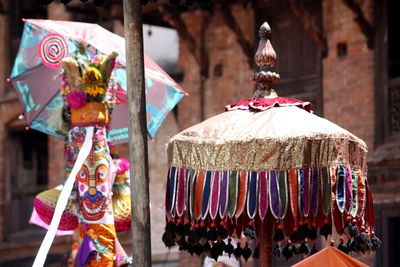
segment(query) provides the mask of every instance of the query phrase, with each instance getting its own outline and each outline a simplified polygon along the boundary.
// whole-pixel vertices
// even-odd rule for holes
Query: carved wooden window
[[[395,135],[398,137],[400,133],[400,48],[400,37],[398,33],[398,23],[400,22],[398,16],[398,11],[400,7],[400,2],[395,0],[389,0],[388,3],[387,31],[388,31],[387,35],[388,41],[387,45],[388,51],[388,75],[389,81],[388,85],[389,109],[390,118],[389,116],[390,126],[390,135]]]
[[[400,38],[398,32],[398,21],[399,23],[398,13],[400,6],[399,1],[395,0],[388,0],[388,17],[387,19],[388,25],[387,24],[388,29],[388,59],[389,77],[390,79],[400,77]]]
[[[322,116],[321,57],[321,52],[317,45],[312,39],[310,33],[304,29],[304,25],[297,16],[294,15],[287,1],[269,0],[259,0],[258,4],[261,8],[258,17],[260,21],[268,21],[272,29],[272,43],[277,53],[278,57],[275,71],[280,74],[281,79],[276,88],[278,95],[283,96],[294,97],[303,100],[312,102],[315,113]],[[322,10],[322,2],[319,0],[302,1],[301,6],[313,19],[317,25],[321,26]]]
[[[7,165],[7,186],[6,211],[6,230],[5,235],[8,241],[23,241],[26,237],[26,235],[33,236],[40,233],[39,228],[28,224],[32,212],[33,204],[33,200],[36,195],[47,188],[48,180],[48,141],[47,135],[33,130],[26,131],[24,130],[10,130],[7,142],[8,160]]]
[[[375,11],[376,32],[375,49],[376,53],[375,62],[376,87],[377,115],[377,143],[379,144],[396,141],[400,140],[400,48],[400,36],[398,33],[398,27],[400,20],[398,13],[400,6],[400,2],[395,0],[390,0],[380,1],[376,0],[374,5]]]
[[[388,204],[378,205],[375,210],[376,217],[377,219],[376,232],[380,233],[380,237],[383,245],[382,248],[377,250],[375,261],[375,266],[385,267],[400,266],[400,258],[398,255],[399,252],[398,247],[398,243],[400,239],[400,210],[398,204],[394,203],[386,203]]]
[[[388,218],[387,226],[388,224],[387,233],[389,238],[389,242],[387,245],[388,250],[389,254],[388,256],[390,266],[400,266],[400,259],[398,255],[398,244],[400,237],[400,226],[399,228],[400,222],[400,217],[391,217],[393,218]]]
[[[395,78],[397,79],[391,79],[389,82],[389,97],[390,101],[389,105],[390,121],[390,132],[392,136],[400,134],[400,77]]]

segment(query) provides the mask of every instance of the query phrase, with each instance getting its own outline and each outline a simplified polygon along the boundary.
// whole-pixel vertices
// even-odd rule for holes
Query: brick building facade
[[[159,23],[176,28],[180,38],[179,65],[183,73],[181,86],[191,95],[179,104],[176,117],[170,115],[158,133],[155,142],[149,143],[152,214],[152,243],[155,264],[162,262],[166,252],[160,240],[163,229],[163,214],[162,209],[166,163],[164,145],[170,137],[178,131],[223,111],[225,105],[252,95],[252,88],[249,78],[254,68],[252,57],[257,43],[257,30],[262,21],[268,21],[272,28],[272,43],[278,54],[278,63],[275,71],[281,74],[281,81],[276,89],[279,95],[295,97],[313,102],[316,113],[334,122],[365,140],[369,148],[369,180],[374,196],[376,210],[377,232],[384,244],[377,254],[362,259],[373,266],[395,266],[399,263],[396,258],[395,243],[400,237],[400,233],[397,229],[400,224],[400,141],[400,100],[399,95],[400,53],[396,51],[399,41],[394,29],[397,4],[395,0],[362,0],[358,1],[336,0],[305,0],[299,1],[257,0],[253,1],[231,1],[228,7],[223,4],[215,5],[211,11],[206,8],[181,10],[178,15],[171,8],[161,9],[148,9],[148,17]],[[9,215],[12,208],[14,177],[10,157],[16,149],[10,142],[16,131],[24,133],[23,126],[18,118],[20,108],[13,92],[5,82],[0,84],[0,261],[33,256],[41,239],[21,244],[16,237],[10,236]],[[2,1],[5,9],[0,15],[0,54],[4,60],[0,64],[0,78],[4,81],[10,71],[12,57],[9,38],[13,32],[10,14],[10,1]],[[62,143],[49,138],[47,144],[48,157],[47,186],[55,186],[63,177]],[[61,5],[50,4],[44,15],[51,19],[82,19],[82,13],[70,15]],[[186,255],[177,256],[176,252],[171,252],[170,261],[171,266],[179,260],[181,266],[200,266],[200,260]],[[98,13],[104,18],[120,19],[120,5]],[[59,239],[53,247],[54,254],[63,252],[67,247],[67,240]],[[274,264],[285,266],[284,262],[278,261]]]
[[[21,18],[35,18],[97,22],[108,29],[122,33],[120,20],[101,19],[92,4],[79,11],[70,8],[66,8],[60,3],[54,3],[39,10],[28,0],[9,1],[1,1],[1,5],[4,9],[0,16],[0,54],[3,59],[0,64],[0,75],[1,79],[0,88],[0,250],[0,266],[31,266],[35,255],[44,236],[45,231],[36,226],[29,225],[28,221],[32,210],[33,198],[40,191],[57,186],[64,178],[64,142],[37,132],[33,130],[27,130],[25,121],[18,118],[22,110],[13,88],[6,82],[6,78],[10,75],[12,66],[19,44],[19,37],[22,32]],[[164,147],[169,137],[178,132],[177,122],[172,112],[167,117],[163,125],[159,130],[154,140],[149,140],[149,150],[150,182],[152,234],[152,246],[154,266],[161,266],[165,260],[173,264],[177,262],[177,256],[175,252],[167,254],[167,250],[161,241],[164,221],[163,210],[165,186],[163,182],[165,177],[167,156]],[[56,237],[51,249],[46,266],[59,266],[65,260],[72,243],[71,237]],[[126,250],[129,251],[129,232],[118,236]],[[118,148],[121,156],[128,157],[128,145],[120,145]],[[41,158],[47,159],[42,163]],[[40,146],[38,140],[41,140]]]

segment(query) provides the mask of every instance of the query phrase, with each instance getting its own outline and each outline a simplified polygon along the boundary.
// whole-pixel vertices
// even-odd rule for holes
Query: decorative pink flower
[[[116,164],[117,164],[117,174],[120,174],[125,172],[129,170],[129,161],[127,159],[123,158],[119,158]]]
[[[101,60],[99,56],[95,55],[90,57],[90,62],[95,63],[100,63]]]
[[[77,90],[78,91],[74,91],[70,92],[67,96],[67,100],[68,104],[71,108],[77,109],[81,107],[87,103],[87,99],[86,94],[81,91]]]

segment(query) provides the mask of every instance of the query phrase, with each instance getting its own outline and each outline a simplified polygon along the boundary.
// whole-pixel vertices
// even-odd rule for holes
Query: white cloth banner
[[[78,154],[77,159],[69,176],[67,179],[61,192],[55,208],[54,214],[51,222],[45,237],[39,249],[32,267],[43,267],[48,253],[57,231],[61,218],[62,214],[67,206],[68,200],[73,188],[76,177],[83,164],[85,160],[88,156],[91,150],[92,146],[92,140],[94,129],[93,125],[89,127],[86,127],[86,133],[84,142]]]

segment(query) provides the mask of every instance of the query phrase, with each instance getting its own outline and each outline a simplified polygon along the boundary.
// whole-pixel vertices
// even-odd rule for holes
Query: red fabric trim
[[[237,109],[244,110],[255,110],[262,111],[267,110],[273,107],[296,106],[301,108],[309,112],[313,111],[310,102],[303,102],[303,101],[291,98],[276,97],[274,98],[261,98],[246,100],[242,100],[237,103],[228,105],[225,108],[226,111],[237,110]]]

